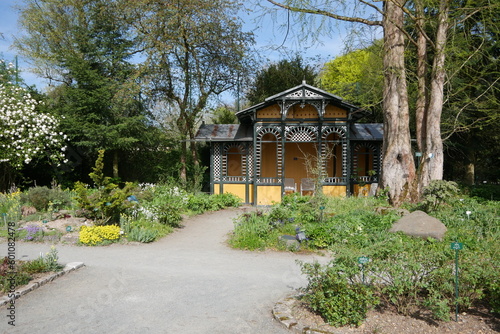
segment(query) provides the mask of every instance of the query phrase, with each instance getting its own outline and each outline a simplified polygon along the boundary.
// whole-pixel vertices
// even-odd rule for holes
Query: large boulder
[[[430,216],[422,211],[416,211],[404,216],[396,222],[394,223],[389,232],[402,232],[408,235],[417,237],[426,238],[430,237],[438,240],[442,240],[447,230],[446,226],[438,219]]]

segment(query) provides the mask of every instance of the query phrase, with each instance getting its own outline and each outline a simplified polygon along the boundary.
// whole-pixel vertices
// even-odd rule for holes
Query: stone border
[[[41,278],[31,281],[20,289],[15,291],[15,296],[10,298],[7,296],[0,298],[0,307],[5,305],[9,303],[13,299],[17,299],[26,294],[46,284],[55,280],[55,279],[75,270],[82,268],[85,264],[82,262],[73,262],[66,264],[63,270],[52,274],[46,277]]]
[[[331,332],[313,328],[299,323],[293,316],[292,311],[292,307],[296,301],[296,295],[286,297],[276,303],[273,308],[272,312],[275,319],[288,329],[294,333],[303,334],[320,334],[331,333]]]

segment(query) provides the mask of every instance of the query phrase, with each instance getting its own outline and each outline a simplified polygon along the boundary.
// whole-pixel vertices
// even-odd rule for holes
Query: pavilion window
[[[343,159],[344,161],[343,152],[342,141],[340,136],[336,133],[332,133],[327,136],[325,146],[326,144],[326,156],[327,160],[326,167],[326,173],[328,177],[343,177]]]
[[[262,137],[261,142],[261,156],[260,177],[278,177],[278,156],[277,158],[278,150],[278,144],[277,139],[275,135],[271,133],[267,133]]]
[[[355,175],[359,177],[361,181],[369,181],[370,171],[374,171],[376,169],[374,165],[375,149],[367,145],[357,145],[354,154],[354,171]]]
[[[243,167],[242,169],[243,161],[243,155],[239,147],[231,147],[227,152],[227,176],[243,176]]]

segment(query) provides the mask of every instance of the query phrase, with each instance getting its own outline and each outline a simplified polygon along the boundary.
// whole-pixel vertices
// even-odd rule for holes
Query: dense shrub
[[[232,237],[229,242],[234,247],[252,250],[265,248],[267,244],[267,239],[272,228],[267,218],[258,212],[253,212],[251,213],[245,214],[239,217],[235,222],[234,232]]]
[[[420,204],[421,208],[425,211],[429,212],[434,211],[441,205],[445,203],[450,200],[458,194],[460,190],[457,183],[452,181],[438,180],[432,180],[423,190],[423,199]]]
[[[486,184],[482,185],[478,185],[465,187],[469,193],[469,196],[474,197],[477,199],[481,200],[496,201],[500,201],[500,185],[494,185]]]
[[[365,320],[367,311],[378,303],[378,299],[374,295],[370,287],[361,283],[358,278],[360,275],[360,268],[353,266],[345,266],[341,261],[337,262],[332,261],[328,266],[322,266],[317,263],[301,263],[302,272],[307,276],[308,284],[306,288],[302,289],[304,293],[303,299],[308,303],[312,310],[318,313],[323,317],[325,321],[334,326],[359,325]]]
[[[181,212],[185,211],[188,196],[186,192],[179,187],[166,184],[167,185],[158,185],[149,187],[147,195],[140,202],[140,206],[137,213],[148,219],[173,227],[179,227],[182,220]]]
[[[72,202],[71,196],[69,192],[61,190],[60,188],[49,188],[44,186],[42,187],[34,187],[29,189],[21,195],[21,200],[24,205],[30,205],[34,207],[39,211],[45,211],[50,210],[57,211],[66,207],[71,206]]]
[[[46,211],[48,207],[49,199],[49,192],[50,192],[49,188],[44,186],[45,187],[40,187],[30,188],[27,192],[22,194],[22,202],[26,204],[30,204],[35,207],[39,211]]]
[[[207,211],[217,211],[227,207],[235,207],[239,206],[241,202],[240,198],[230,193],[220,194],[214,195],[210,195],[202,193],[200,193],[193,195],[189,195],[187,203],[187,209],[197,214],[200,214]]]

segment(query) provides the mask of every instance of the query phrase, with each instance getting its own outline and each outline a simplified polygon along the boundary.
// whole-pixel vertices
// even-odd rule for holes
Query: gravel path
[[[185,227],[153,244],[114,245],[103,247],[57,246],[61,263],[80,261],[85,263],[85,267],[36,290],[16,301],[16,327],[8,326],[5,306],[0,311],[0,333],[218,333],[290,333],[272,318],[271,310],[275,302],[298,287],[306,285],[295,259],[326,262],[324,258],[318,256],[273,252],[250,252],[230,249],[224,243],[233,227],[233,219],[247,209],[242,208],[209,213],[186,220]],[[50,245],[19,242],[16,246],[18,259],[26,254],[31,259],[49,250]],[[4,256],[8,251],[5,243],[0,246],[0,256]]]

